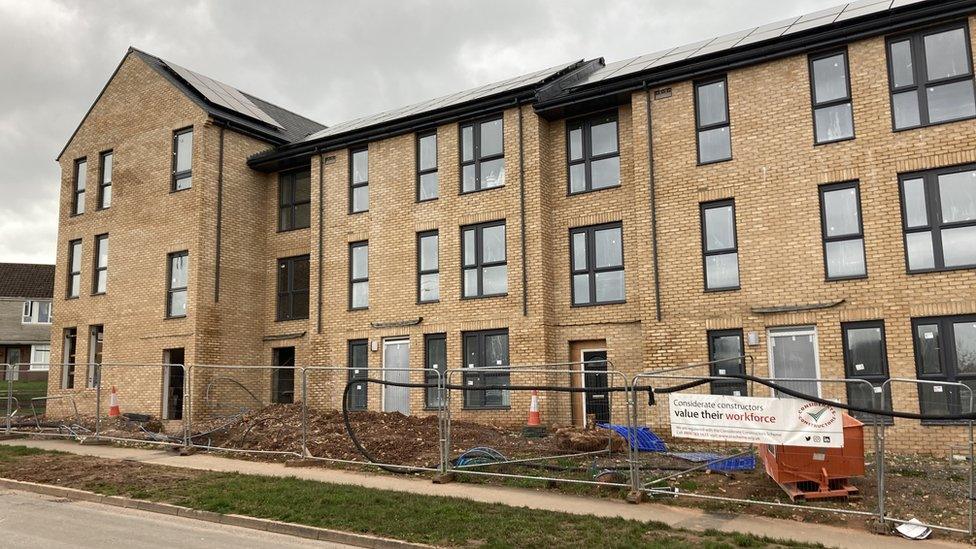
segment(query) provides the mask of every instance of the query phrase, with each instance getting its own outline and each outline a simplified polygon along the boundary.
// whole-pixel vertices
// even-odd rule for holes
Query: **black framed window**
[[[497,368],[497,371],[484,370],[462,376],[464,386],[473,388],[464,391],[464,407],[470,409],[505,408],[509,406],[509,391],[502,387],[509,386],[509,342],[507,329],[470,332],[464,332],[462,336],[465,368]]]
[[[742,375],[747,373],[745,367],[743,334],[741,329],[733,329],[729,330],[713,330],[707,332],[710,368],[710,375],[714,376],[731,375]],[[732,379],[719,379],[710,382],[711,393],[721,395],[748,396],[747,385],[744,380]]]
[[[369,344],[368,340],[362,339],[360,340],[349,340],[348,345],[347,361],[348,375],[348,381],[366,380],[368,376],[368,362]],[[368,383],[363,381],[352,386],[348,394],[347,407],[351,410],[366,410],[368,406]]]
[[[166,317],[171,318],[184,317],[187,313],[187,297],[188,279],[189,259],[187,250],[168,254],[167,292]]]
[[[418,276],[418,302],[434,302],[439,300],[439,234],[437,230],[418,233],[417,238]]]
[[[505,221],[499,221],[462,227],[462,276],[463,298],[503,295],[507,294],[507,275],[506,228]]]
[[[272,402],[279,404],[291,404],[295,402],[295,371],[296,359],[295,347],[282,347],[272,349],[272,358],[274,367],[272,378]]]
[[[729,113],[728,106],[727,81],[724,76],[720,78],[695,83],[695,104],[698,156],[698,164],[704,164],[724,161],[732,159]]]
[[[889,390],[882,401],[877,401],[882,393],[882,385],[889,378],[884,321],[861,321],[841,324],[843,343],[846,379],[868,381],[871,385],[859,382],[846,384],[848,404],[876,410],[879,405],[885,410],[891,410],[891,394]],[[873,422],[876,417],[872,414],[850,412],[856,417]],[[890,424],[893,419],[889,417],[877,416],[883,421]]]
[[[63,337],[62,375],[61,384],[62,389],[74,389],[76,366],[77,340],[77,327],[64,328]]]
[[[279,202],[278,231],[284,231],[310,227],[310,209],[311,205],[310,182],[310,172],[307,168],[283,173],[279,176]]]
[[[858,182],[846,182],[820,186],[821,223],[826,277],[830,281],[865,277],[867,275],[859,191]]]
[[[954,24],[887,39],[888,67],[894,130],[900,130],[949,122],[976,117],[976,94],[974,90],[973,67],[968,27],[964,21]]]
[[[349,307],[351,310],[362,309],[367,309],[369,304],[368,245],[368,241],[353,242],[349,246],[350,268],[350,286]]]
[[[466,193],[503,186],[505,182],[504,147],[503,142],[503,123],[502,116],[491,119],[464,124],[460,126],[461,140],[461,192]]]
[[[905,233],[906,260],[908,272],[913,273],[976,268],[976,164],[902,175],[900,177],[903,228]]]
[[[615,223],[570,229],[572,304],[576,306],[620,303],[625,301],[625,289],[624,260],[622,238],[622,223]]]
[[[173,135],[173,150],[172,191],[178,191],[188,189],[192,187],[192,160],[193,138],[193,128],[191,127],[175,131]]]
[[[93,273],[93,281],[92,294],[102,294],[106,293],[107,288],[109,241],[109,234],[103,234],[95,236],[95,243]]]
[[[73,192],[71,212],[72,215],[82,215],[85,211],[85,204],[87,180],[87,158],[82,158],[74,161],[73,188]]]
[[[446,334],[424,334],[425,350],[425,385],[438,385],[438,378],[443,385],[447,382],[445,377],[447,356],[446,345]],[[446,399],[443,391],[435,387],[426,387],[425,392],[425,407],[431,409],[440,408],[446,404]],[[439,379],[435,371],[440,373]]]
[[[279,259],[277,263],[277,295],[276,320],[281,321],[300,319],[307,319],[309,315],[309,255]]]
[[[77,298],[80,294],[81,266],[82,246],[82,239],[69,241],[68,246],[68,262],[69,268],[66,287],[66,298]]]
[[[364,147],[363,148],[350,150],[349,195],[349,213],[359,213],[367,211],[369,208],[368,149]]]
[[[436,130],[417,135],[417,201],[433,200],[439,197],[438,158],[437,151],[437,139]]]
[[[976,391],[976,315],[912,319],[917,378],[922,380],[961,383]],[[968,413],[970,409],[970,392],[959,387],[935,384],[919,384],[920,411],[925,414],[949,414]],[[976,410],[976,394],[973,394],[974,408]]]
[[[619,186],[620,182],[620,164],[617,113],[611,113],[574,121],[567,124],[567,150],[569,186],[569,193],[573,194]]]
[[[98,201],[98,209],[106,209],[111,206],[112,196],[113,151],[107,151],[100,154],[100,171]]]
[[[809,57],[809,67],[815,139],[816,144],[824,144],[854,138],[854,129],[848,57],[846,49],[817,55]]]
[[[739,288],[739,269],[734,201],[729,199],[715,202],[703,203],[700,207],[705,291],[725,290],[734,290]]]

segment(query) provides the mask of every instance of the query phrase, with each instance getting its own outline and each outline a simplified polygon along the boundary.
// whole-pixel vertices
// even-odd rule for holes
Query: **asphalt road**
[[[137,547],[141,548],[234,549],[268,548],[301,549],[345,548],[350,546],[316,541],[237,527],[86,502],[79,502],[24,492],[0,489],[0,547],[88,548],[97,549]]]

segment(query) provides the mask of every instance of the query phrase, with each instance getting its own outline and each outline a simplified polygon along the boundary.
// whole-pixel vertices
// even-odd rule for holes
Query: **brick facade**
[[[976,312],[974,270],[906,275],[898,180],[899,173],[976,162],[976,120],[893,133],[883,35],[847,43],[856,139],[814,146],[807,55],[795,55],[727,72],[733,160],[712,165],[697,166],[692,81],[675,82],[665,99],[641,90],[617,108],[621,185],[580,195],[567,195],[566,118],[545,119],[528,104],[503,109],[505,186],[473,193],[460,194],[459,125],[454,120],[437,126],[439,199],[416,201],[416,133],[406,133],[369,142],[369,212],[349,214],[349,148],[311,154],[311,227],[278,233],[278,176],[249,169],[246,158],[270,147],[258,139],[214,125],[206,113],[138,59],[128,56],[62,156],[62,187],[56,296],[65,296],[67,241],[83,238],[82,297],[58,302],[52,338],[52,362],[63,362],[61,334],[66,327],[78,327],[78,357],[88,357],[88,326],[105,325],[104,363],[159,364],[164,349],[184,348],[187,364],[270,365],[274,347],[294,346],[298,366],[345,367],[349,340],[370,340],[369,365],[381,377],[383,340],[408,338],[412,382],[423,378],[425,334],[446,334],[448,368],[463,367],[462,333],[507,328],[511,365],[577,362],[580,348],[605,348],[612,368],[630,377],[644,370],[708,360],[707,331],[730,328],[758,333],[758,345],[746,345],[757,375],[768,375],[767,329],[788,326],[816,326],[821,377],[844,378],[840,323],[857,320],[884,320],[890,376],[915,378],[911,318]],[[622,223],[626,302],[586,308],[571,306],[569,229],[612,222]],[[825,281],[818,187],[824,183],[859,181],[868,277],[849,281]],[[501,219],[506,222],[507,295],[474,299],[461,298],[461,226]],[[741,290],[704,292],[699,203],[735,199]],[[277,259],[310,255],[309,319],[275,321]],[[99,152],[115,151],[114,202],[109,210],[96,211],[93,191],[84,215],[69,216],[74,159],[88,157],[89,190],[97,180]],[[104,384],[128,381],[127,402],[160,414],[161,368],[131,366],[106,369]],[[907,451],[963,442],[965,429],[896,420],[888,445]],[[417,232],[439,232],[440,300],[434,303],[417,303]],[[187,318],[165,319],[166,254],[188,249],[190,274]],[[193,189],[169,192],[173,130],[194,127]],[[369,241],[369,309],[349,310],[349,243]],[[107,295],[89,296],[94,235],[110,233],[111,252]],[[530,398],[527,391],[512,391],[510,408],[474,411],[453,403],[460,415],[487,421],[522,422]],[[346,378],[343,371],[309,373],[309,401],[335,406]],[[581,422],[578,397],[546,393],[542,412],[547,421]],[[579,385],[569,366],[551,366],[552,373],[512,373],[511,384]],[[271,398],[270,369],[233,373],[262,399]],[[832,308],[762,315],[754,309],[843,301]],[[895,409],[917,411],[915,389],[895,391]],[[197,392],[228,369],[200,368],[193,382]],[[658,276],[654,267],[651,201],[656,204]],[[410,410],[424,414],[422,390],[410,391]],[[369,407],[381,410],[381,388],[370,386]],[[623,422],[623,397],[612,396],[615,422]],[[843,390],[824,387],[824,397],[843,398]],[[969,32],[976,43],[976,17],[969,17]],[[60,368],[53,367],[51,380],[61,380]],[[218,257],[218,195],[221,202]]]

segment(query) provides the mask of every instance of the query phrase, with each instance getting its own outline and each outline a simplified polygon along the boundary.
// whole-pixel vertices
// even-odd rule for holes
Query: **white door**
[[[816,333],[815,327],[796,327],[770,330],[768,335],[769,347],[769,355],[771,376],[774,380],[797,379],[815,379],[819,377],[819,364]],[[820,386],[816,381],[776,381],[781,385],[812,396],[820,397]],[[788,395],[773,392],[777,396],[787,397]]]
[[[409,383],[409,340],[401,339],[397,340],[385,340],[383,355],[383,380],[401,383]],[[409,388],[389,385],[384,385],[382,390],[383,396],[383,412],[399,412],[405,415],[410,415],[409,396]]]

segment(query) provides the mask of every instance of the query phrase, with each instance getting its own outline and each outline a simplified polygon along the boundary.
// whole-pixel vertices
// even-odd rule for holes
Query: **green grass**
[[[74,471],[84,462],[90,468],[84,478],[62,483],[108,495],[120,495],[221,513],[230,513],[437,545],[497,548],[534,547],[550,549],[554,547],[594,547],[719,548],[785,546],[809,546],[748,535],[713,531],[695,532],[673,529],[662,523],[584,516],[477,502],[454,498],[417,495],[296,479],[184,470],[147,464],[102,460],[92,469],[93,458],[69,455],[52,458],[41,470],[60,467]],[[48,452],[21,447],[0,447],[0,476],[16,476],[17,467]],[[115,468],[115,475],[98,474],[103,465],[105,472]]]

